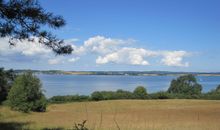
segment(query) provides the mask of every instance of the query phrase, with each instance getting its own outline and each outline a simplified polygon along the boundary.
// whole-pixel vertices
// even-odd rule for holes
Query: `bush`
[[[150,94],[149,93],[149,98],[154,99],[168,99],[173,98],[172,95],[169,94],[169,93],[162,91],[158,92]]]
[[[46,99],[42,91],[41,86],[40,80],[30,72],[27,72],[21,75],[16,78],[10,91],[9,92],[8,99],[10,107],[14,110],[16,110],[24,112],[35,111],[40,112],[44,112],[46,109]]]
[[[134,94],[129,91],[127,91],[120,89],[116,91],[116,98],[119,99],[131,99],[135,96],[132,95]]]
[[[71,102],[75,102],[88,101],[89,100],[89,96],[81,95],[68,95],[64,96],[54,96],[49,99],[49,102],[52,103],[58,103]]]
[[[134,98],[139,99],[146,99],[147,97],[147,93],[146,89],[142,86],[138,86],[138,88],[137,86],[133,92]]]
[[[100,91],[99,94],[100,92],[103,97],[103,100],[110,100],[117,99],[116,92],[112,91]]]
[[[218,85],[215,90],[215,92],[220,94],[220,85]]]
[[[220,86],[219,84],[216,88],[216,89],[210,91],[210,92],[204,94],[203,93],[201,97],[202,99],[215,100],[220,100]]]
[[[131,92],[120,89],[116,91],[97,91],[92,93],[91,95],[91,99],[96,101],[103,100],[107,100],[122,99],[131,99],[133,98],[133,94]]]
[[[93,92],[91,95],[91,99],[97,101],[104,100],[104,97],[101,92],[97,91]]]
[[[34,105],[33,104],[33,109],[31,110],[35,111],[40,112],[45,112],[46,110],[47,105],[47,101],[45,97],[43,95],[38,101],[37,99]]]

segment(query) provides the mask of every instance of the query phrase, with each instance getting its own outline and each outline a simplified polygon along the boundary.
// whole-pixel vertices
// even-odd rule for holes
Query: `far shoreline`
[[[195,76],[220,76],[220,72],[181,72],[163,71],[72,71],[54,70],[29,70],[23,69],[25,70],[14,70],[17,74],[23,73],[27,71],[30,71],[36,74],[40,74],[61,75],[91,75],[110,76],[180,76],[184,75],[191,74]]]

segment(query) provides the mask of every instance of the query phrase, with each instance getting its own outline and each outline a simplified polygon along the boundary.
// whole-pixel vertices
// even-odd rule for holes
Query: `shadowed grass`
[[[26,126],[30,123],[26,123],[12,122],[0,122],[0,129],[3,130],[25,130],[29,129],[24,127]]]

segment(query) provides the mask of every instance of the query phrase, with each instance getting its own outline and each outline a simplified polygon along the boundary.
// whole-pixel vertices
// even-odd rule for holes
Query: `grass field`
[[[23,128],[37,129],[48,128],[72,128],[74,125],[74,123],[82,122],[82,120],[87,120],[86,127],[97,130],[118,130],[119,128],[122,130],[220,130],[220,101],[198,100],[116,100],[114,101],[86,102],[73,103],[63,104],[56,104],[48,106],[47,112],[43,113],[34,113],[26,114],[18,112],[11,111],[8,107],[0,106],[0,129],[3,128],[12,129],[12,127]]]

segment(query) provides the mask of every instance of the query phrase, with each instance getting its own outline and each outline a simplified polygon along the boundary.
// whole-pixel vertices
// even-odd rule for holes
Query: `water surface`
[[[46,96],[49,97],[57,95],[66,95],[81,94],[88,95],[95,91],[107,90],[111,90],[114,91],[118,89],[122,89],[132,91],[134,90],[134,88],[140,85],[146,87],[148,92],[155,92],[165,90],[168,88],[172,79],[176,78],[176,76],[132,76],[100,75],[57,75],[41,74],[36,75],[41,79]],[[203,88],[203,92],[206,92],[217,87],[218,84],[220,84],[220,76],[197,76],[197,79],[200,84],[202,84]]]

